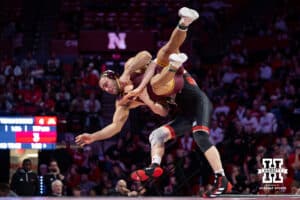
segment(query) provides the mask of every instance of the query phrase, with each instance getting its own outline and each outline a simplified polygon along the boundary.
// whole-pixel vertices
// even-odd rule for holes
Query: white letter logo
[[[115,48],[122,49],[126,49],[126,44],[125,40],[126,36],[126,33],[119,33],[118,36],[113,32],[109,32],[108,35],[109,43],[108,45],[108,49],[117,49]]]
[[[283,183],[283,178],[282,174],[288,174],[287,169],[283,168],[282,167],[283,163],[283,159],[278,158],[274,159],[268,158],[263,158],[262,161],[263,167],[262,169],[258,169],[258,174],[263,174],[263,178],[262,182],[265,183]]]

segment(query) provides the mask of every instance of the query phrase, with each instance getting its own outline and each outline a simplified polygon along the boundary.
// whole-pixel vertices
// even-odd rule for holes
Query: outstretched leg
[[[168,67],[164,67],[160,73],[155,75],[156,76],[152,77],[150,82],[153,92],[157,95],[162,95],[166,96],[172,94],[175,87],[175,76],[177,71],[187,59],[188,57],[183,53],[174,53],[169,56],[169,65]]]
[[[181,66],[182,63],[186,61],[185,55],[179,54],[181,45],[182,45],[186,38],[188,28],[191,23],[199,17],[197,11],[184,7],[179,10],[179,16],[181,17],[177,26],[173,31],[169,40],[158,52],[156,62],[159,66],[164,67],[160,73],[155,75],[151,80],[151,84],[154,92],[157,95],[166,95],[171,94],[175,84],[174,77],[177,71]],[[177,56],[172,56],[172,54],[177,54]]]
[[[209,137],[209,124],[211,116],[212,110],[212,105],[205,93],[200,90],[199,96],[201,100],[195,105],[195,109],[197,114],[196,116],[196,120],[193,125],[192,132],[193,130],[193,136],[195,141],[205,156],[214,172],[215,176],[215,180],[214,185],[212,190],[208,191],[204,194],[204,197],[216,197],[226,192],[230,192],[232,187],[231,183],[227,179],[223,168],[221,160],[220,155],[216,147],[210,142]]]
[[[168,66],[169,62],[169,56],[173,53],[179,53],[179,49],[185,40],[186,38],[188,28],[191,23],[199,17],[199,14],[195,10],[184,7],[180,9],[178,13],[180,17],[181,17],[177,26],[173,31],[169,40],[158,52],[157,55],[157,64],[164,67],[164,66]]]

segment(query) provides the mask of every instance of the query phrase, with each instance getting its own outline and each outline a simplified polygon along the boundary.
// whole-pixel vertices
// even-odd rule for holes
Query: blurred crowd
[[[94,131],[100,129],[110,122],[114,108],[113,97],[102,92],[98,87],[99,76],[106,68],[122,73],[127,56],[119,52],[107,57],[100,55],[79,55],[72,64],[64,63],[63,59],[54,52],[44,62],[38,62],[33,52],[28,52],[26,56],[16,60],[13,54],[2,54],[0,58],[0,115],[57,115],[59,122],[58,126],[59,142],[63,147],[52,152],[42,152],[48,155],[46,159],[40,159],[38,172],[31,172],[31,160],[24,160],[21,167],[12,177],[11,183],[1,183],[0,194],[26,196],[39,195],[62,196],[94,196],[98,195],[137,196],[141,195],[148,196],[197,195],[212,187],[211,169],[194,142],[190,132],[185,133],[168,144],[162,166],[165,172],[161,178],[143,183],[130,181],[130,172],[147,165],[150,158],[150,146],[147,137],[152,130],[168,120],[155,115],[146,108],[140,108],[132,111],[128,124],[121,133],[107,142],[102,142],[81,148],[74,146],[74,138],[78,133]],[[233,192],[241,194],[262,194],[277,193],[300,194],[300,81],[300,45],[299,41],[300,25],[300,18],[295,11],[295,7],[289,6],[287,1],[282,1],[282,7],[278,9],[276,16],[263,16],[260,20],[252,19],[243,24],[243,28],[233,36],[224,50],[221,58],[212,63],[206,63],[196,51],[191,53],[189,62],[185,67],[192,74],[199,85],[209,96],[214,105],[209,140],[219,148],[228,179],[234,184]],[[200,23],[202,28],[216,33],[223,30],[225,15],[228,20],[228,10],[233,9],[237,6],[229,1],[208,1],[201,5],[194,0],[188,3],[201,11]],[[78,29],[93,29],[97,26],[111,25],[107,30],[120,28],[120,23],[108,23],[101,21],[80,20],[82,12],[78,12],[78,5],[74,2],[64,8],[75,8],[63,11],[60,23],[68,29],[59,29],[56,38],[77,37]],[[283,167],[289,170],[284,176],[284,182],[277,185],[281,190],[266,189],[258,170],[262,168],[262,158],[282,158],[284,162]],[[157,13],[148,12],[141,24],[134,28],[151,26],[153,28],[172,27],[177,14],[168,8],[168,4],[151,4],[145,0],[144,10],[156,8]],[[12,23],[2,29],[2,39],[14,33]],[[109,12],[116,8],[107,2],[97,7]],[[256,38],[256,49],[251,48],[245,44],[251,38]],[[122,1],[118,9],[122,10],[128,4],[133,5],[136,1]],[[271,38],[277,42],[266,48],[264,42]],[[86,9],[92,12],[95,7],[85,3]],[[193,28],[187,42],[193,41]],[[114,21],[117,18],[112,15],[110,19]]]

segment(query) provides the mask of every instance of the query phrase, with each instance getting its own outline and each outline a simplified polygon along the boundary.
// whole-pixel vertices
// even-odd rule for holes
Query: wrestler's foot
[[[169,56],[169,61],[170,65],[176,68],[177,69],[181,67],[184,62],[188,59],[187,55],[183,53],[174,53]]]
[[[217,197],[222,194],[225,193],[230,193],[232,190],[232,184],[228,181],[226,177],[219,174],[215,174],[215,178],[214,182],[213,189],[203,194],[203,197],[209,198],[213,198]]]
[[[151,164],[150,166],[143,169],[138,170],[134,171],[131,175],[131,178],[135,181],[145,181],[149,179],[150,177],[155,178],[157,178],[161,176],[163,172],[163,170],[159,165],[154,163],[155,164]]]
[[[189,26],[192,22],[198,18],[199,16],[198,12],[196,10],[185,7],[183,7],[179,10],[178,14],[181,18],[179,23],[185,26]]]

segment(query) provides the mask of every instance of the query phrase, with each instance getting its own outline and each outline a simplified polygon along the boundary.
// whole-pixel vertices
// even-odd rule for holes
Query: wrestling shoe
[[[183,7],[179,9],[178,14],[181,17],[180,24],[182,23],[183,25],[188,26],[195,20],[200,17],[199,16],[199,15],[197,11],[196,10],[185,7]]]
[[[184,62],[188,59],[187,55],[183,53],[177,53],[179,54],[174,53],[169,56],[169,61],[170,65],[176,67],[177,69],[181,67]]]
[[[208,191],[205,193],[203,195],[204,198],[213,198],[217,197],[222,194],[225,193],[230,193],[232,190],[232,184],[228,181],[226,177],[219,174],[215,174],[215,178],[213,188],[212,190]]]
[[[156,178],[160,177],[163,173],[163,169],[157,164],[151,164],[150,166],[143,169],[137,170],[132,173],[131,172],[131,176],[132,180],[137,181],[145,181],[149,179],[150,177],[155,178]]]

